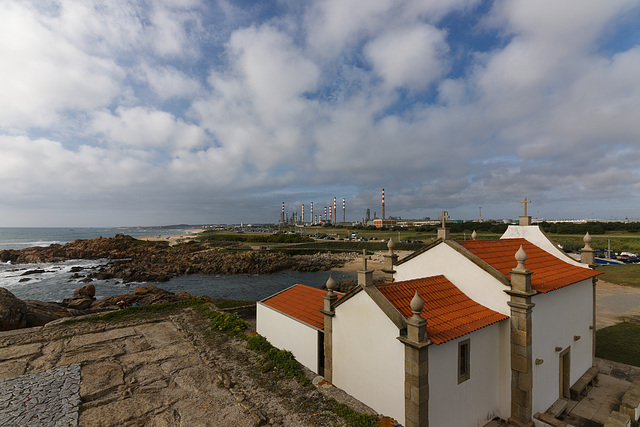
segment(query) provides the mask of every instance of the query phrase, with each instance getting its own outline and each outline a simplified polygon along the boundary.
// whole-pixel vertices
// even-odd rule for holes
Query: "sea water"
[[[356,279],[356,273],[345,271],[296,272],[287,270],[265,275],[193,275],[177,277],[162,283],[124,283],[119,279],[83,281],[89,273],[97,271],[108,260],[71,260],[66,262],[48,263],[20,264],[0,263],[0,286],[7,289],[20,299],[30,299],[59,302],[66,298],[73,297],[73,290],[88,283],[95,285],[97,299],[131,292],[138,286],[153,285],[172,292],[185,291],[194,296],[206,295],[215,298],[235,299],[257,301],[299,283],[320,288],[331,275],[335,280]],[[14,229],[0,228],[0,249],[19,249],[32,246],[47,246],[54,243],[62,244],[78,239],[91,239],[97,237],[110,237],[116,234],[126,234],[136,236],[185,233],[187,230],[145,229],[136,228],[128,229],[95,228],[61,229],[50,228],[44,229]]]
[[[79,239],[92,239],[100,237],[112,237],[118,234],[125,234],[134,237],[157,235],[180,234],[189,233],[187,229],[143,228],[138,227],[132,228],[88,228],[84,227],[76,228],[16,228],[0,227],[0,250],[9,249],[20,249],[37,246],[48,246],[52,244],[64,244]]]

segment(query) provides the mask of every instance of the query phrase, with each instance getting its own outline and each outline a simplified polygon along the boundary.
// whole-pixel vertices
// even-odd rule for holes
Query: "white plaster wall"
[[[526,226],[510,225],[500,239],[517,238],[523,238],[539,247],[554,256],[568,263],[585,268],[589,268],[589,267],[572,258],[558,248],[538,226]]]
[[[395,282],[443,274],[456,286],[471,299],[485,306],[503,314],[510,315],[510,310],[507,304],[509,297],[504,291],[511,288],[502,284],[491,275],[464,256],[443,242],[415,258],[395,267],[396,272],[394,276]],[[514,257],[514,268],[516,263]]]
[[[493,418],[497,416],[505,419],[509,417],[510,403],[501,399],[504,389],[510,389],[510,365],[502,363],[505,356],[505,345],[508,356],[508,342],[503,341],[502,334],[503,323],[508,330],[508,322],[503,321],[441,345],[430,345],[429,350],[429,426],[484,426]],[[470,378],[458,385],[458,342],[470,338]]]
[[[256,312],[256,328],[258,333],[266,338],[274,347],[291,351],[296,358],[296,360],[314,372],[318,371],[318,330],[302,322],[283,314],[276,310],[258,301]]]
[[[570,380],[572,385],[592,366],[592,332],[589,328],[593,319],[593,288],[591,278],[578,283],[544,294],[533,296],[532,301],[535,305],[532,312],[532,350],[534,378],[533,413],[546,411],[559,396],[560,352],[555,351],[556,346],[564,348],[571,347],[571,353]],[[542,359],[543,363],[535,366],[535,359]],[[579,341],[574,341],[574,336],[580,336]]]
[[[333,319],[333,384],[360,400],[382,414],[392,417],[404,425],[404,345],[397,339],[399,332],[397,328],[365,292],[361,291],[336,308],[336,313]]]

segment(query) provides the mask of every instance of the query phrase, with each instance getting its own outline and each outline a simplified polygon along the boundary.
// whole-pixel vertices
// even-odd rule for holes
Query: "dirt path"
[[[384,267],[384,255],[388,251],[378,251],[371,255],[367,255],[367,269],[374,270],[374,279],[382,278],[386,275],[381,271]],[[337,270],[343,270],[355,272],[363,269],[363,263],[362,256],[359,256],[344,264],[345,265],[336,269]],[[413,251],[396,251],[399,260],[413,253]]]
[[[640,316],[640,288],[613,284],[599,279],[596,288],[596,329],[600,329],[620,322],[622,317],[629,316]]]

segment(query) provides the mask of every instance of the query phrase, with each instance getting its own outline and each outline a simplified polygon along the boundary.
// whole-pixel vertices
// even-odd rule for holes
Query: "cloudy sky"
[[[363,218],[366,207],[380,213],[380,191],[385,187],[387,215],[409,218],[435,217],[444,209],[454,218],[475,219],[482,205],[482,218],[515,218],[522,213],[522,197],[533,200],[528,213],[549,219],[640,217],[640,2],[636,0],[416,0],[221,1],[205,0],[5,0],[0,3],[0,226],[106,226],[190,223],[277,222],[283,200],[290,213],[314,202],[315,209],[345,197],[348,221]]]

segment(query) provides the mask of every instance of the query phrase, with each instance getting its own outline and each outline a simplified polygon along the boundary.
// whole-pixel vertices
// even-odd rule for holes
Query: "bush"
[[[350,426],[374,427],[378,426],[379,417],[372,415],[366,415],[356,411],[347,405],[338,402],[333,399],[329,400],[330,409],[345,420],[346,424]]]
[[[251,337],[247,339],[247,347],[252,350],[258,352],[262,353],[266,353],[274,348],[271,344],[266,338],[261,335],[257,334],[257,335]]]
[[[276,370],[286,379],[295,378],[304,385],[308,385],[312,382],[305,376],[300,364],[296,360],[294,356],[290,351],[278,349],[274,347],[267,351],[262,361],[263,372],[267,372],[272,370]]]

